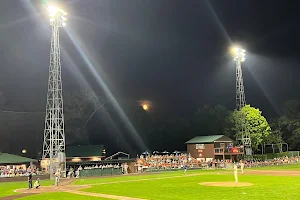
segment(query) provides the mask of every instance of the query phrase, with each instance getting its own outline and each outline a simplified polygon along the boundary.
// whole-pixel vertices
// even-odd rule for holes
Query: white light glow
[[[57,13],[58,9],[57,8],[53,6],[49,6],[48,9],[49,13],[53,14]]]
[[[244,62],[245,60],[246,53],[245,55],[246,50],[243,49],[238,46],[235,46],[231,48],[231,52],[235,61],[237,61]]]
[[[50,17],[52,17],[58,14],[59,13],[65,16],[67,15],[67,13],[61,9],[56,8],[58,7],[52,6],[50,6],[49,5],[48,10]]]

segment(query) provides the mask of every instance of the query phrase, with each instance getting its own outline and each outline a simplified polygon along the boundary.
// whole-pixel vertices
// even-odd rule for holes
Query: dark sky
[[[60,3],[69,14],[68,19],[67,31],[61,30],[62,61],[64,89],[70,90],[87,83],[96,91],[100,87],[98,80],[100,75],[119,102],[128,98],[133,101],[144,99],[152,101],[155,107],[162,112],[175,112],[179,115],[193,112],[202,104],[223,104],[233,109],[235,105],[235,67],[228,51],[230,45],[237,42],[244,45],[247,50],[247,59],[243,66],[246,102],[259,108],[268,116],[272,117],[277,113],[285,100],[300,97],[297,89],[300,82],[298,78],[299,71],[299,12],[300,4],[296,1],[244,0],[112,0],[61,0]],[[44,111],[46,99],[51,31],[47,19],[40,13],[44,12],[39,0],[0,0],[0,7],[0,57],[1,63],[0,88],[10,109],[20,111]]]

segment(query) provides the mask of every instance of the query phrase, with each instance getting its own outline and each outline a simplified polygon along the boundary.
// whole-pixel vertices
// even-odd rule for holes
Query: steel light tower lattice
[[[234,47],[232,50],[233,55],[236,66],[236,109],[240,111],[246,104],[244,87],[243,80],[242,69],[242,65],[241,63],[245,61],[245,52],[247,52],[243,49],[238,47]],[[246,155],[252,155],[252,151],[250,134],[248,130],[247,132],[246,125],[246,116],[242,115],[244,116],[240,116],[242,120],[241,119],[242,124],[238,124],[238,130],[237,137],[236,139],[238,143],[243,145],[246,152]]]
[[[65,172],[66,167],[65,154],[65,143],[64,120],[63,103],[62,90],[61,67],[60,56],[59,33],[59,28],[66,25],[65,23],[66,19],[65,17],[66,13],[62,10],[55,7],[49,6],[48,8],[50,19],[50,24],[52,29],[51,46],[50,58],[48,86],[47,99],[46,109],[45,126],[44,132],[43,153],[42,159],[49,159],[49,167],[50,177],[53,178],[56,170],[60,170],[61,172]]]

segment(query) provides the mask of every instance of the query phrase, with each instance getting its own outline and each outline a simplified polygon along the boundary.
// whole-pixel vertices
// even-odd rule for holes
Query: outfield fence
[[[80,177],[91,177],[104,176],[117,175],[121,175],[122,173],[122,168],[96,168],[92,169],[84,169],[80,171]]]

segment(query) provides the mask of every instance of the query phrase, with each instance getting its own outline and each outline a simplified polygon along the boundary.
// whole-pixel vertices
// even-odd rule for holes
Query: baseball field
[[[246,169],[244,174],[239,174],[239,183],[234,182],[233,172],[229,170],[190,170],[185,175],[182,171],[155,173],[151,174],[119,176],[117,177],[109,177],[69,180],[62,181],[62,185],[58,187],[50,186],[54,183],[51,181],[41,181],[42,187],[39,189],[24,189],[28,186],[26,182],[4,183],[0,183],[0,199],[70,199],[74,200],[79,199],[109,199],[132,200],[144,199],[153,200],[187,200],[221,199],[225,200],[258,199],[262,200],[265,199],[300,199],[300,194],[298,190],[300,187],[300,163],[291,165],[266,167],[251,169]]]

